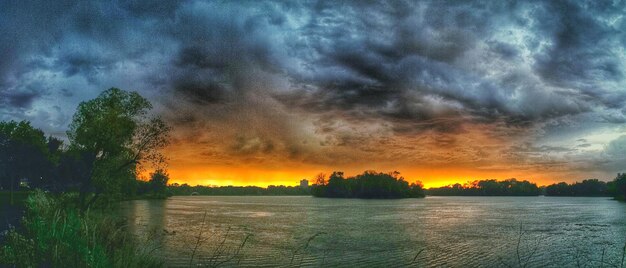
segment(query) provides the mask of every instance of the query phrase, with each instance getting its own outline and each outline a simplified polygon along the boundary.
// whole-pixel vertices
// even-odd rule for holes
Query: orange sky
[[[195,169],[177,168],[174,165],[170,170],[171,179],[169,183],[187,183],[193,185],[215,185],[224,186],[228,185],[243,186],[253,185],[257,186],[266,187],[269,185],[298,185],[300,179],[307,179],[312,182],[314,177],[321,172],[329,175],[333,170],[322,170],[313,168],[293,170],[269,170],[249,168],[245,169],[241,169],[221,168],[217,167],[204,169],[200,168]],[[401,174],[407,181],[411,182],[419,180],[424,184],[425,188],[445,186],[456,183],[464,183],[470,181],[484,179],[496,179],[501,180],[511,178],[524,179],[537,183],[539,186],[546,185],[559,181],[572,181],[566,179],[562,180],[546,178],[537,173],[517,174],[505,171],[499,172],[483,172],[467,169],[418,169],[420,168],[410,169],[400,169]],[[361,173],[364,169],[337,169],[337,171],[343,171],[349,176]],[[379,169],[378,171],[386,172],[390,170]]]
[[[297,185],[300,179],[310,179],[320,173],[330,174],[334,171],[342,171],[349,176],[358,174],[366,170],[373,170],[381,172],[398,171],[410,182],[420,180],[426,188],[485,179],[504,179],[513,178],[532,181],[541,186],[563,181],[572,182],[590,178],[609,180],[615,174],[591,169],[587,158],[577,159],[586,153],[601,154],[604,146],[589,146],[583,150],[557,150],[551,147],[535,145],[538,141],[533,135],[537,129],[511,129],[498,124],[461,124],[456,132],[442,132],[430,130],[407,134],[399,133],[382,124],[370,123],[366,129],[357,127],[363,122],[334,121],[330,123],[329,132],[306,131],[320,127],[305,117],[290,124],[270,124],[264,119],[253,118],[238,117],[238,122],[249,122],[246,126],[216,121],[208,125],[199,125],[191,131],[187,129],[173,132],[172,143],[163,151],[169,158],[170,183],[187,183],[193,185],[235,185],[240,186]],[[293,128],[305,131],[295,132]]]
[[[395,166],[391,164],[375,165],[369,164],[341,166],[342,165],[315,165],[291,164],[286,163],[282,166],[260,167],[254,164],[245,163],[240,166],[232,165],[221,166],[208,163],[204,165],[189,163],[194,161],[178,160],[180,161],[171,161],[169,169],[171,179],[169,183],[187,183],[193,185],[215,185],[224,186],[228,185],[243,186],[251,185],[265,187],[269,185],[298,185],[300,179],[307,179],[312,182],[316,174],[323,173],[328,175],[334,171],[342,171],[348,176],[359,174],[366,170],[374,170],[382,172],[387,172],[397,170],[408,182],[421,181],[426,188],[443,186],[458,183],[462,184],[469,181],[485,179],[496,179],[500,180],[512,178],[534,182],[540,186],[562,181],[571,182],[591,177],[590,173],[582,174],[569,173],[561,171],[539,170],[493,169],[482,170],[478,167],[460,166],[455,168],[452,164],[427,167],[414,167],[403,165]],[[602,178],[603,173],[599,173],[597,178]]]
[[[215,185],[224,186],[228,185],[245,186],[252,185],[266,187],[269,185],[298,185],[300,179],[307,179],[312,182],[315,175],[319,174],[320,170],[311,169],[276,171],[255,169],[237,170],[231,170],[222,168],[190,170],[190,169],[174,169],[170,169],[171,183],[187,183],[193,185]],[[469,180],[460,179],[461,178],[474,178],[478,176],[470,171],[465,172],[457,170],[454,174],[464,174],[462,175],[454,175],[449,171],[417,170],[408,170],[400,173],[409,181],[412,182],[418,180],[422,182],[426,188],[443,186],[456,183],[463,183]],[[349,176],[357,174],[365,170],[360,171],[346,170],[345,174]],[[510,178],[505,174],[494,175],[488,178]],[[332,171],[325,171],[328,176]]]

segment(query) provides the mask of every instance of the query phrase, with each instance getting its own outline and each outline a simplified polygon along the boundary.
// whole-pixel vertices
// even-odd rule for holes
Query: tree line
[[[182,184],[174,183],[168,186],[168,191],[173,195],[206,195],[225,196],[242,195],[240,196],[257,195],[277,196],[281,195],[290,196],[311,195],[310,187],[290,186],[285,186],[281,185],[279,186],[271,185],[266,188],[255,186],[226,186],[214,187],[198,185],[194,186],[187,184]]]
[[[545,195],[550,196],[585,196],[592,197],[607,196],[612,196],[623,201],[626,196],[626,173],[618,173],[616,177],[613,181],[606,182],[595,179],[584,180],[581,182],[575,182],[570,184],[563,182],[550,185],[545,187]]]
[[[316,178],[311,190],[311,194],[316,197],[345,198],[364,198],[368,199],[377,198],[419,198],[425,196],[424,191],[420,182],[410,183],[400,176],[400,173],[396,171],[388,173],[381,173],[373,171],[366,171],[361,174],[351,177],[344,177],[344,172],[333,172],[327,180],[325,174],[319,174]]]
[[[626,173],[618,173],[617,177],[613,181],[607,182],[601,181],[597,179],[590,179],[569,184],[565,182],[556,183],[543,187],[539,187],[534,183],[525,180],[519,181],[513,178],[501,181],[493,180],[478,180],[464,184],[456,184],[440,187],[430,188],[425,192],[429,195],[438,196],[537,196],[541,195],[552,196],[570,196],[607,197],[614,197],[619,200],[626,200]]]
[[[540,188],[534,183],[525,180],[521,181],[514,178],[500,181],[494,179],[486,180],[478,180],[461,185],[462,184],[457,183],[453,185],[435,188],[430,188],[426,191],[428,195],[441,196],[537,196],[541,194]]]
[[[0,122],[0,190],[8,191],[18,189],[20,184],[53,192],[78,192],[78,202],[83,209],[87,208],[103,197],[116,199],[142,194],[165,195],[167,182],[169,178],[165,166],[165,157],[158,151],[168,143],[170,127],[157,117],[148,117],[148,111],[153,107],[147,100],[135,92],[129,92],[115,88],[110,88],[94,99],[80,103],[73,117],[67,134],[68,142],[44,134],[42,130],[35,128],[28,121],[14,122],[16,121]],[[149,167],[154,168],[149,181],[138,180],[139,174]]]

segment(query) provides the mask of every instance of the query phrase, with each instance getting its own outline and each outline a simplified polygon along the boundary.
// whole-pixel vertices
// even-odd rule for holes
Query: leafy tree
[[[76,152],[81,162],[85,162],[91,168],[81,183],[80,192],[80,201],[83,208],[89,206],[102,193],[116,194],[130,180],[136,178],[136,171],[143,164],[163,161],[164,157],[158,151],[167,144],[170,128],[158,117],[151,118],[147,115],[152,106],[148,101],[137,93],[124,91],[117,88],[111,88],[101,93],[96,99],[80,103],[67,133],[70,143],[70,150]],[[86,202],[86,195],[91,192],[95,193],[90,201]]]
[[[561,182],[559,183],[550,185],[545,188],[546,193],[544,193],[548,196],[569,196],[573,195],[570,185],[565,182]]]
[[[151,192],[158,196],[167,196],[167,184],[169,180],[169,174],[163,169],[160,168],[150,174],[150,179],[149,183]]]
[[[609,183],[608,187],[610,192],[614,195],[616,199],[624,201],[626,201],[626,173],[618,173],[616,178],[611,182]]]
[[[324,188],[327,183],[326,175],[323,173],[319,173],[319,174],[315,176],[313,185],[311,187],[311,191],[312,195],[317,196],[321,196],[325,194],[324,189]]]
[[[313,196],[319,197],[348,198],[393,198],[416,197],[424,197],[424,192],[420,182],[409,184],[403,177],[399,176],[400,173],[396,171],[386,174],[373,171],[366,171],[354,177],[344,178],[343,172],[333,172],[329,179],[327,184],[316,183],[313,187],[311,192]]]
[[[348,197],[349,193],[347,187],[347,183],[344,182],[343,172],[333,172],[329,178],[328,183],[326,189],[326,196],[329,197]]]
[[[60,143],[57,139],[51,138],[47,139],[42,131],[31,126],[28,121],[15,122],[14,120],[7,122],[0,122],[0,188],[8,188],[15,189],[19,183],[20,179],[29,179],[32,186],[41,186],[47,183],[51,180],[50,174],[57,156]]]

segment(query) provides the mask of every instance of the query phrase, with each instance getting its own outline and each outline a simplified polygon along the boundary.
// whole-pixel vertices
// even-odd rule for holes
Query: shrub
[[[66,195],[53,197],[40,191],[34,191],[26,201],[27,211],[23,223],[23,232],[12,229],[7,232],[5,245],[0,248],[0,264],[11,265],[22,267],[39,267],[43,266],[64,267],[162,267],[162,262],[151,255],[152,249],[140,246],[135,237],[127,232],[125,221],[121,218],[96,210],[88,210],[81,214],[73,204],[74,197]]]

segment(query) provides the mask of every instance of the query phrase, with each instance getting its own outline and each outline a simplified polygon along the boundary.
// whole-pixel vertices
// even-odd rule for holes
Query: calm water
[[[620,262],[626,237],[626,204],[602,198],[532,197],[428,197],[423,199],[382,200],[326,199],[307,197],[174,197],[164,201],[144,200],[127,202],[122,209],[135,232],[142,237],[151,234],[157,251],[166,258],[168,266],[187,266],[196,247],[194,263],[205,264],[212,262],[229,261],[222,266],[338,266],[399,267],[403,266],[430,267],[484,267],[523,266],[534,267],[599,266],[601,260],[616,265]],[[234,253],[247,235],[251,235],[238,254]],[[194,247],[202,230],[202,242]]]

